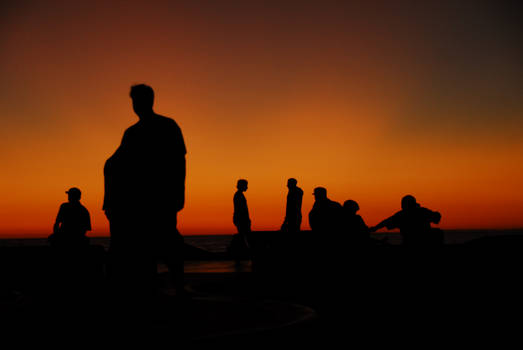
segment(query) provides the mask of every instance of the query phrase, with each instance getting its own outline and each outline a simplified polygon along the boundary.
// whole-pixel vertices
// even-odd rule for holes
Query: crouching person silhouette
[[[409,247],[416,246],[435,246],[443,244],[443,232],[439,229],[431,227],[431,223],[438,224],[441,219],[441,214],[420,206],[412,195],[407,195],[402,198],[401,203],[402,210],[399,211],[370,229],[372,233],[384,227],[391,229],[399,228],[402,239],[402,244]]]
[[[88,246],[89,240],[86,236],[86,232],[92,230],[89,212],[80,202],[81,196],[81,192],[78,188],[74,187],[66,191],[68,198],[68,202],[61,204],[55,222],[53,229],[53,233],[48,238],[49,242],[53,247],[64,248],[71,248]]]

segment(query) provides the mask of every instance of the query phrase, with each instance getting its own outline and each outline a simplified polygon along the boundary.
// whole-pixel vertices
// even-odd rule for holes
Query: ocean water
[[[489,236],[518,235],[523,235],[523,229],[512,229],[508,230],[449,230],[445,231],[445,243],[450,244],[458,244],[467,242],[479,238]],[[199,236],[183,236],[186,243],[211,252],[222,253],[226,251],[232,237],[231,235],[203,235]],[[5,246],[43,246],[48,245],[47,238],[11,238],[9,239],[0,239],[0,247]],[[371,235],[375,238],[380,239],[386,239],[389,244],[401,244],[401,236],[396,232],[385,232]],[[91,243],[104,246],[107,250],[109,246],[109,237],[91,237]]]
[[[183,236],[186,243],[199,248],[212,252],[220,253],[221,252],[225,252],[230,242],[232,235],[211,235],[207,236]],[[8,238],[4,239],[0,239],[0,247],[12,247],[35,246],[46,246],[49,244],[47,238]],[[109,247],[110,241],[109,237],[90,237],[90,243],[94,245],[101,245],[107,250]]]
[[[247,272],[251,271],[251,265],[249,261],[243,261],[240,265],[230,260],[219,260],[215,261],[185,261],[185,272],[195,274],[224,273],[232,273]],[[483,237],[490,236],[517,235],[523,235],[523,229],[515,229],[513,230],[451,230],[445,231],[445,242],[448,244],[459,244]],[[186,243],[211,252],[220,253],[226,252],[232,237],[231,235],[203,235],[201,236],[185,236],[184,239]],[[43,246],[48,245],[47,238],[31,239],[0,239],[0,247],[15,246]],[[401,236],[396,232],[375,233],[373,237],[379,239],[385,239],[391,244],[401,244]],[[107,250],[109,246],[109,237],[91,237],[91,244],[101,245]],[[168,271],[166,265],[158,264],[158,272],[163,273]]]

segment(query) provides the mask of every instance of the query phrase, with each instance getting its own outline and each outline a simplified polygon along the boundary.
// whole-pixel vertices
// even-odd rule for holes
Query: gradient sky
[[[2,125],[0,129],[0,236],[49,235],[60,203],[66,201],[65,189],[75,185],[83,191],[82,203],[90,210],[95,236],[108,233],[108,224],[101,210],[103,195],[103,164],[119,145],[124,129],[136,122],[128,95],[130,84],[149,83],[156,91],[155,112],[174,118],[182,129],[188,150],[187,205],[180,215],[179,227],[182,234],[234,233],[232,198],[237,178],[249,179],[247,197],[254,230],[277,229],[283,222],[287,177],[296,177],[304,192],[302,228],[308,228],[307,215],[313,203],[312,191],[315,186],[325,186],[331,199],[341,202],[352,198],[360,204],[360,213],[370,226],[399,209],[401,196],[412,193],[422,205],[442,212],[442,228],[523,228],[523,72],[522,7],[518,1],[402,1],[378,2],[280,1],[87,1],[3,1],[0,10],[0,101]]]

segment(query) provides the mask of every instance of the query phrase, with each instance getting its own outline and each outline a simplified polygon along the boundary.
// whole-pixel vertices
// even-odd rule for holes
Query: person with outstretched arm
[[[442,232],[438,229],[433,229],[430,223],[439,224],[442,215],[438,212],[430,210],[421,206],[412,195],[407,195],[402,198],[401,205],[402,209],[390,217],[382,221],[375,226],[370,228],[371,233],[383,228],[392,229],[399,229],[402,237],[402,244],[405,246],[414,246],[442,244]]]

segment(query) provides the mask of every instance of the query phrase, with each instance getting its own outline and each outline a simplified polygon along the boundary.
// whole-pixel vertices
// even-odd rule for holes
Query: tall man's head
[[[130,96],[132,100],[133,105],[133,109],[140,119],[145,118],[153,114],[154,92],[150,86],[143,84],[133,85],[130,91]]]
[[[248,187],[248,183],[247,180],[243,179],[239,179],[237,183],[237,189],[242,192],[244,192],[246,191]]]
[[[323,187],[316,187],[314,190],[313,194],[315,198],[316,201],[321,201],[327,199],[327,190]]]
[[[287,186],[289,189],[296,188],[297,184],[297,180],[294,178],[289,178],[287,182]]]

